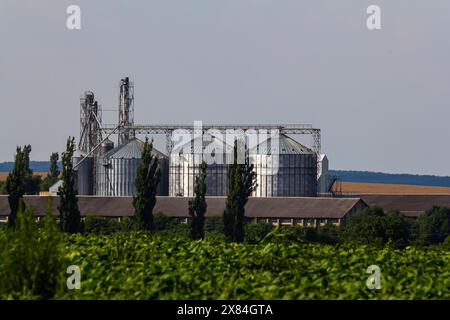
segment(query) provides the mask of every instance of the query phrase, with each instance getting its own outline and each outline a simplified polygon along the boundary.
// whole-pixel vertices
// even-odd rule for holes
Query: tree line
[[[347,242],[356,242],[366,244],[384,245],[390,243],[395,247],[401,248],[411,245],[433,245],[445,242],[450,242],[450,208],[440,207],[435,206],[416,219],[409,218],[396,210],[385,213],[382,208],[375,206],[360,210],[350,217],[348,221],[343,227],[340,234],[340,240]]]
[[[224,232],[226,239],[230,241],[244,242],[244,228],[245,206],[250,195],[256,186],[256,176],[247,154],[245,164],[239,164],[237,160],[238,151],[245,149],[244,142],[235,140],[234,151],[234,162],[229,166],[228,175],[228,196],[223,216]],[[62,153],[62,173],[58,168],[59,153],[52,153],[50,169],[42,184],[47,188],[57,182],[60,177],[62,182],[58,192],[60,201],[58,205],[60,226],[63,231],[71,233],[81,232],[83,227],[81,216],[78,206],[76,178],[76,173],[73,166],[73,156],[75,149],[74,136],[67,139],[66,151]],[[134,229],[151,231],[155,230],[153,211],[156,204],[157,189],[161,178],[160,166],[158,157],[153,154],[153,142],[146,138],[144,144],[141,157],[141,161],[138,167],[135,181],[136,187],[136,194],[133,198],[133,205],[135,210]],[[8,195],[10,210],[8,225],[11,229],[15,226],[18,212],[21,206],[25,210],[23,196],[27,194],[36,194],[33,185],[33,172],[29,167],[31,146],[27,145],[23,147],[17,147],[13,169],[8,175],[5,186],[5,190]],[[204,239],[205,214],[207,210],[206,197],[206,176],[207,164],[203,161],[200,165],[199,174],[195,177],[194,190],[194,197],[188,201],[188,212],[190,217],[191,239]]]

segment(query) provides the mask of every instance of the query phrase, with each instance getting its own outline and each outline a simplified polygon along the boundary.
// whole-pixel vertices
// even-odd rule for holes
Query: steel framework
[[[130,140],[134,135],[132,128],[134,123],[134,86],[133,82],[130,82],[128,77],[120,80],[119,87],[119,136],[118,141],[120,146]]]
[[[102,124],[101,109],[94,97],[94,93],[87,90],[80,100],[80,137],[78,149],[86,153],[86,157],[90,156],[94,157],[94,164],[97,156],[98,149],[103,141],[113,134],[118,134],[118,144],[122,145],[131,139],[137,134],[165,135],[166,141],[166,150],[168,155],[171,153],[173,146],[172,138],[174,131],[192,134],[199,129],[191,124],[134,124],[134,84],[127,77],[119,81],[119,113],[118,124],[110,125],[106,124]],[[311,149],[316,153],[318,160],[321,152],[321,130],[317,128],[313,128],[310,124],[208,124],[202,124],[201,129],[204,134],[210,129],[226,134],[228,130],[240,130],[245,133],[250,130],[255,131],[264,130],[268,131],[277,129],[279,133],[309,135],[312,137]]]
[[[287,124],[283,125],[277,124],[202,124],[202,130],[204,134],[209,129],[214,129],[224,133],[230,129],[246,131],[251,130],[279,130],[280,133],[291,134],[297,134],[312,135],[312,144],[311,149],[319,156],[321,152],[321,130],[317,128],[313,128],[311,124]],[[187,133],[193,133],[195,128],[191,125],[185,124],[138,124],[134,125],[122,127],[123,130],[137,134],[160,134],[166,136],[166,149],[169,154],[173,146],[171,141],[172,133],[176,130],[181,130]],[[104,125],[98,130],[102,130],[104,134],[110,134],[118,127],[115,125]]]
[[[87,153],[91,152],[94,147],[102,140],[101,123],[101,108],[95,99],[94,93],[90,91],[86,91],[80,98],[80,138],[78,146],[79,150]]]

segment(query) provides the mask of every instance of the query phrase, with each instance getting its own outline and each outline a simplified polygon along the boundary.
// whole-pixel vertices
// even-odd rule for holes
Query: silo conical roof
[[[290,137],[284,134],[280,134],[278,138],[278,154],[314,154],[314,151],[298,142]],[[277,142],[277,140],[270,137],[256,146],[251,149],[249,154],[268,154],[266,155],[272,154],[272,149],[276,149],[276,145],[272,146],[272,140],[275,145]]]
[[[106,158],[129,159],[140,159],[142,155],[142,151],[144,146],[144,142],[136,138],[134,138],[126,143],[115,148],[111,150],[103,156]],[[167,158],[167,156],[153,147],[152,153],[156,156],[162,158]]]
[[[207,154],[211,153],[216,150],[221,150],[225,153],[233,153],[233,148],[222,140],[213,135],[207,134],[202,135],[204,136],[197,137],[182,145],[177,147],[178,148],[173,149],[173,152],[181,153],[185,150],[189,150],[189,153],[198,154],[203,153],[207,153]]]

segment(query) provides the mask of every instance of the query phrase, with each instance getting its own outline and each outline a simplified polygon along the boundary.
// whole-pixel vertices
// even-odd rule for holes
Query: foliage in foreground
[[[117,234],[110,237],[71,235],[65,251],[72,264],[80,265],[82,272],[81,290],[68,291],[59,298],[108,299],[369,299],[450,299],[450,252],[438,246],[425,249],[410,247],[400,250],[389,247],[380,249],[372,246],[358,245],[333,246],[320,244],[270,243],[256,245],[229,243],[222,241],[192,241],[143,233]],[[382,271],[382,290],[370,290],[366,288],[367,266],[377,264]]]
[[[255,245],[231,243],[225,241],[207,240],[192,241],[187,239],[143,232],[116,233],[112,235],[95,235],[65,234],[65,247],[62,252],[55,249],[59,247],[58,235],[48,236],[28,225],[19,235],[13,235],[14,231],[0,230],[0,242],[2,246],[0,264],[2,286],[1,298],[112,299],[450,299],[450,251],[442,246],[433,246],[425,249],[413,247],[401,249],[350,244],[340,245],[308,244],[275,239]],[[64,270],[70,265],[78,265],[81,269],[81,290],[69,290],[65,288]],[[367,267],[374,264],[382,268],[381,290],[370,290],[366,288]],[[5,246],[6,240],[14,241],[15,245]]]
[[[63,254],[63,237],[54,219],[49,211],[40,228],[37,227],[32,216],[32,207],[25,212],[19,212],[17,218],[17,223],[14,229],[0,230],[0,299],[48,299],[54,297],[57,291],[61,290],[64,278],[65,267],[66,263]]]
[[[85,235],[61,233],[53,219],[49,217],[42,223],[34,224],[30,208],[27,215],[20,214],[17,227],[13,229],[0,228],[0,299],[364,299],[450,299],[450,236],[442,244],[425,247],[408,247],[401,249],[388,237],[388,245],[341,242],[340,230],[330,224],[319,228],[302,227],[276,228],[269,224],[249,223],[245,225],[245,244],[227,243],[223,234],[223,222],[221,218],[205,219],[205,240],[190,241],[190,225],[179,223],[160,213],[154,214],[154,232],[133,232],[133,220],[118,221],[96,217],[88,217],[84,222]],[[65,284],[66,276],[65,271],[69,265],[78,265],[81,269],[81,290],[67,290]],[[366,289],[367,269],[369,265],[377,265],[381,268],[382,276],[381,290]],[[402,230],[397,216],[389,216],[380,234],[390,234],[391,230]],[[426,218],[433,222],[442,215],[443,210]],[[377,218],[371,222],[363,220],[369,229],[378,223]],[[367,234],[364,226],[359,235]],[[427,222],[426,227],[436,225]]]

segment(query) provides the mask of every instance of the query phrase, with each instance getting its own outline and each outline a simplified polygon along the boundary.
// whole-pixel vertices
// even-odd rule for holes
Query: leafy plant
[[[413,247],[402,249],[351,244],[340,245],[308,244],[292,241],[285,241],[289,236],[279,227],[272,231],[272,241],[262,241],[258,244],[239,244],[222,241],[210,241],[207,236],[204,241],[193,241],[166,234],[153,234],[145,232],[117,233],[110,236],[82,235],[70,235],[67,253],[71,264],[79,265],[83,271],[82,289],[62,292],[57,298],[68,299],[260,299],[450,299],[450,252],[441,246],[430,247],[425,249]],[[382,273],[381,290],[369,290],[366,286],[367,275],[366,268],[373,264],[379,265]]]
[[[260,223],[253,222],[245,224],[245,236],[246,242],[247,242],[251,244],[255,244],[261,241],[268,233],[274,229],[274,225],[267,223]]]
[[[62,253],[63,239],[58,227],[52,215],[51,208],[51,200],[49,200],[49,207],[42,228],[37,228],[33,216],[33,210],[31,206],[25,211],[23,211],[23,204],[19,210],[17,223],[14,229],[0,231],[0,298],[13,299],[49,299],[54,297],[61,288],[63,281],[65,263],[63,254]]]
[[[91,216],[87,216],[83,222],[83,228],[85,233],[100,234],[111,234],[115,232],[125,231],[124,224],[113,219],[103,217]]]

